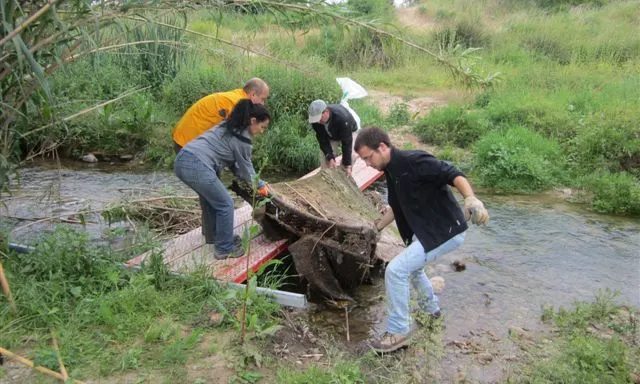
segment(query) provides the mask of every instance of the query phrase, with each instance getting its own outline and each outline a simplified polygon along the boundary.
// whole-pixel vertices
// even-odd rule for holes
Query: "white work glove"
[[[466,218],[467,222],[471,217],[471,222],[476,225],[485,224],[489,221],[489,215],[482,202],[474,196],[470,196],[464,199],[465,220]]]

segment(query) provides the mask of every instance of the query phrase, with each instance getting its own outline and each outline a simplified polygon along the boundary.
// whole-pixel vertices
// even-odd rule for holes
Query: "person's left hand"
[[[482,202],[474,196],[468,196],[464,201],[465,216],[468,221],[469,215],[473,224],[479,225],[482,224],[486,224],[489,220],[489,215]]]

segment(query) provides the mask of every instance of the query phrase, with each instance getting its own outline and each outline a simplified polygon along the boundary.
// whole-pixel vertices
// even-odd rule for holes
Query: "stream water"
[[[537,331],[542,325],[540,318],[543,306],[570,308],[577,301],[593,301],[597,293],[608,289],[619,294],[614,300],[619,303],[640,307],[640,220],[597,214],[565,202],[556,196],[488,196],[479,194],[491,216],[490,224],[482,227],[472,226],[468,231],[464,244],[455,251],[437,260],[426,268],[430,277],[439,276],[444,279],[445,288],[439,295],[441,309],[445,317],[444,341],[445,348],[443,360],[448,360],[436,374],[437,382],[448,382],[462,370],[472,382],[502,382],[508,373],[517,348],[508,338],[509,329],[513,327],[527,331]],[[358,300],[369,304],[355,309],[349,314],[351,341],[364,340],[384,331],[386,308],[384,300],[384,281],[379,278],[373,286],[359,289]],[[340,312],[318,311],[310,316],[315,322],[331,324],[333,331],[344,339],[344,320]],[[479,363],[453,344],[460,342],[469,343],[494,355],[491,363]],[[466,263],[466,270],[457,273],[451,263],[457,260]]]
[[[592,300],[599,289],[611,289],[619,292],[618,301],[640,308],[640,220],[596,214],[552,196],[480,196],[491,214],[491,222],[485,227],[472,227],[468,232],[465,242],[459,249],[428,266],[428,276],[443,276],[446,286],[439,296],[445,319],[445,342],[460,339],[481,330],[503,340],[511,326],[534,330],[540,323],[541,306],[545,305],[569,307],[576,300]],[[132,189],[154,189],[170,188],[173,194],[194,194],[169,171],[155,172],[91,167],[86,165],[64,164],[61,169],[44,163],[20,171],[19,185],[11,196],[5,197],[1,206],[0,225],[14,229],[12,240],[25,243],[33,242],[39,232],[49,230],[52,224],[40,223],[21,229],[28,221],[16,221],[15,217],[42,217],[71,214],[83,206],[97,209],[119,198]],[[362,341],[383,330],[385,312],[383,280],[378,279],[374,286],[363,286],[356,295],[364,305],[350,312],[351,340]],[[338,335],[344,333],[343,313],[327,311],[309,311],[309,320]],[[96,223],[86,225],[93,237],[99,238],[105,225],[96,219]],[[476,375],[489,381],[500,375],[499,368],[488,368],[486,372]],[[455,260],[466,262],[466,270],[457,273],[450,265]]]

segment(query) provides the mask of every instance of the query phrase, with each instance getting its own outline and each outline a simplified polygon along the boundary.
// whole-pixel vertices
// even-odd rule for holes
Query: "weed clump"
[[[556,311],[552,308],[545,308],[543,312],[543,320],[553,323],[558,328],[557,342],[547,345],[556,347],[544,349],[540,347],[530,352],[530,356],[534,362],[523,370],[515,382],[524,383],[550,383],[569,382],[592,383],[625,383],[632,382],[632,374],[640,361],[640,353],[631,346],[636,343],[635,336],[637,332],[637,311],[615,304],[614,300],[618,294],[609,290],[602,290],[597,292],[595,302],[591,303],[578,302],[571,310],[561,308]]]
[[[562,180],[562,173],[564,160],[561,147],[555,142],[545,138],[523,127],[514,127],[504,132],[494,131],[482,137],[475,145],[474,167],[477,172],[481,184],[505,191],[526,192],[538,191],[552,186]]]
[[[238,321],[235,314],[241,304],[234,291],[229,291],[210,278],[209,271],[201,268],[187,275],[176,275],[169,272],[160,253],[155,252],[138,272],[123,268],[122,263],[129,255],[93,246],[85,233],[59,228],[43,239],[32,254],[12,254],[2,261],[18,308],[18,317],[11,314],[7,306],[0,306],[0,345],[9,349],[19,347],[27,350],[27,357],[56,370],[58,361],[51,356],[50,330],[56,330],[63,360],[68,369],[77,377],[98,373],[106,375],[143,366],[154,368],[177,368],[184,364],[190,353],[203,339],[211,312],[222,314],[221,327],[234,327]],[[253,331],[272,326],[277,320],[276,313],[280,308],[265,296],[253,295],[248,310],[248,318]],[[141,251],[149,249],[151,244],[141,245]]]
[[[418,121],[414,129],[414,133],[425,143],[443,146],[449,144],[464,148],[468,147],[482,135],[491,129],[490,123],[484,118],[482,114],[475,112],[468,112],[463,108],[459,106],[452,106],[435,109],[426,117]]]

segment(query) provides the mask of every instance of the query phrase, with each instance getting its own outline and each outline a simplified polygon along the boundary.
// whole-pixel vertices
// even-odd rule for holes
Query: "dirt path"
[[[402,8],[398,8],[396,11],[396,16],[398,21],[404,26],[408,27],[413,30],[423,31],[427,30],[431,30],[438,25],[425,13],[421,12],[422,5],[415,5],[410,7]]]
[[[440,92],[432,94],[428,96],[422,96],[405,101],[402,97],[388,93],[387,91],[375,90],[368,90],[369,95],[368,98],[371,103],[379,108],[384,116],[387,116],[394,105],[405,103],[412,119],[417,119],[422,118],[429,114],[435,108],[445,106],[450,98],[457,96],[454,94],[447,94]],[[389,134],[393,144],[399,148],[423,149],[429,152],[433,153],[433,147],[423,143],[411,131],[410,126],[403,126],[392,130]]]
[[[416,115],[416,118],[426,116],[433,108],[446,105],[449,96],[440,92],[436,95],[424,96],[415,98],[405,101],[401,96],[393,95],[385,91],[372,89],[373,90],[368,90],[369,95],[367,98],[380,109],[384,116],[388,114],[393,105],[403,103],[407,104],[409,111],[412,116]]]

